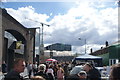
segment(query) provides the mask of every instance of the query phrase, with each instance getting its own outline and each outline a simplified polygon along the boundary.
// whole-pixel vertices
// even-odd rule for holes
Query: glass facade
[[[71,45],[67,44],[55,43],[57,44],[53,44],[46,47],[46,50],[50,50],[63,51],[71,51]]]

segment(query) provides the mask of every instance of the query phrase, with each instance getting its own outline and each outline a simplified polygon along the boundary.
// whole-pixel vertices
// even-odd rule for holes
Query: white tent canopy
[[[101,57],[95,56],[86,54],[79,56],[74,59],[77,60],[98,60],[103,58]]]

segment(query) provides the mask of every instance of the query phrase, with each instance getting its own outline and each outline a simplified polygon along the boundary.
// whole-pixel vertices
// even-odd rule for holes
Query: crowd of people
[[[77,74],[73,75],[69,75],[70,67],[69,68],[70,63],[59,63],[57,62],[53,63],[49,63],[45,64],[47,63],[42,64],[44,63],[40,64],[36,63],[32,64],[31,62],[27,63],[26,63],[24,59],[18,58],[19,59],[15,59],[13,69],[6,74],[4,80],[28,80],[26,79],[30,80],[101,80],[101,75],[99,71],[92,65],[88,63],[85,63],[83,66],[83,70],[81,71]],[[111,66],[110,74],[109,79],[110,80],[120,80],[120,75],[119,77],[120,71],[120,63],[116,64],[115,64]],[[25,68],[27,68],[28,73],[28,77],[26,78],[25,77],[20,75],[23,71],[24,73]]]
[[[41,77],[45,80],[65,80],[65,78],[68,74],[68,63],[60,63],[56,62],[52,63],[54,62],[48,63],[43,63],[45,64],[41,63],[43,64],[31,63],[33,62],[26,63],[25,60],[24,60],[20,58],[16,59],[15,58],[13,69],[6,74],[4,80],[9,80],[14,79],[18,80],[22,80],[26,79],[24,80],[28,79],[31,80],[35,79],[36,80],[35,78],[39,78]],[[28,77],[24,76],[26,75],[21,76],[20,73],[23,73],[25,69],[27,69]]]

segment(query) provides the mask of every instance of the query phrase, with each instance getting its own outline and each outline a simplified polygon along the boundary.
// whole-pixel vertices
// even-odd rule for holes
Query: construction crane
[[[48,26],[49,27],[50,25],[37,21],[25,17],[25,19],[27,19],[34,22],[33,22],[40,23],[42,27],[41,29],[42,32],[41,32],[41,44],[40,44],[40,53],[39,53],[39,58],[41,56],[41,58],[40,59],[42,60],[41,58],[43,58],[44,57],[44,42],[43,42],[43,29],[44,29],[44,25]],[[40,31],[39,31],[40,32]],[[40,33],[39,33],[40,34]]]

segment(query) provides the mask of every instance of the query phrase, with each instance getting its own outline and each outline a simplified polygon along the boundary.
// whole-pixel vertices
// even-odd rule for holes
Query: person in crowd
[[[57,79],[57,75],[58,65],[55,61],[53,64],[53,68],[55,79]]]
[[[64,71],[60,64],[58,65],[57,76],[57,80],[64,80]]]
[[[83,67],[83,68],[87,73],[87,79],[90,80],[101,80],[101,75],[98,69],[97,69],[90,64],[88,63],[86,63]]]
[[[30,79],[32,74],[33,69],[33,65],[32,62],[29,62],[27,65],[28,75]]]
[[[69,74],[69,71],[68,64],[69,66],[68,62],[65,62],[63,67],[64,71],[65,80],[66,80],[66,79]]]
[[[86,80],[87,78],[87,73],[84,71],[80,71],[78,74],[78,75],[80,79],[81,80]]]
[[[46,67],[46,65],[44,64],[40,64],[38,67],[38,72],[33,76],[41,76],[47,80],[49,80],[49,76],[45,73]]]
[[[70,75],[65,79],[68,80],[80,80],[80,78],[78,74],[73,74],[75,75]]]
[[[120,80],[120,63],[113,65],[111,68],[109,80]]]
[[[20,76],[20,73],[23,72],[24,72],[25,66],[25,61],[23,59],[19,58],[17,59],[15,59],[13,68],[10,72],[6,73],[8,74],[6,75],[4,80],[23,80],[23,77]]]
[[[87,73],[84,71],[80,71],[78,74],[70,75],[65,79],[67,80],[87,80]]]
[[[41,76],[34,76],[30,78],[32,79],[30,80],[47,80],[45,79]]]
[[[68,65],[68,70],[70,71],[72,68],[72,62],[69,62]]]
[[[49,80],[55,80],[54,72],[53,67],[53,66],[54,65],[50,64],[48,69],[47,70],[46,74],[47,73],[49,77]]]
[[[33,65],[33,72],[35,75],[38,71],[38,68],[37,63],[36,61]]]
[[[7,71],[7,65],[4,60],[2,63],[2,73],[6,73]]]

